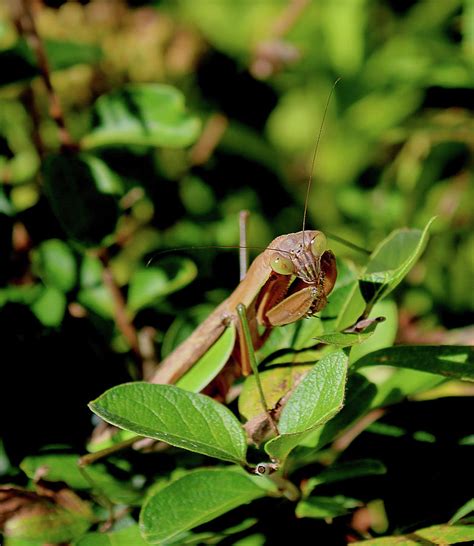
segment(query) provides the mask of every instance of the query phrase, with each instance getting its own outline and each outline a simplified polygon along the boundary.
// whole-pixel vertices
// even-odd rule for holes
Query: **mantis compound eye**
[[[283,257],[279,255],[275,255],[271,260],[270,265],[274,272],[284,275],[290,275],[294,273],[294,266],[291,260],[287,258]]]
[[[326,237],[323,232],[318,232],[312,240],[311,243],[311,250],[313,255],[317,257],[321,256],[322,254],[326,249],[327,245],[327,241]]]

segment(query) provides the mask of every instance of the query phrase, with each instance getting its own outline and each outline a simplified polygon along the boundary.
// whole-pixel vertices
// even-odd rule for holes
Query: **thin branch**
[[[44,44],[37,31],[34,16],[33,6],[31,0],[19,0],[19,17],[17,21],[17,26],[21,34],[30,46],[36,57],[39,71],[47,91],[49,103],[49,112],[58,129],[59,138],[61,150],[65,151],[78,149],[78,145],[73,140],[66,126],[65,120],[59,99],[53,87],[50,74],[51,72]]]
[[[126,306],[126,301],[114,277],[110,268],[108,253],[106,249],[102,249],[98,255],[104,267],[103,274],[103,278],[104,284],[113,298],[114,304],[114,320],[117,327],[128,343],[136,361],[139,366],[142,374],[143,358],[140,350],[137,332],[132,322],[129,318]]]

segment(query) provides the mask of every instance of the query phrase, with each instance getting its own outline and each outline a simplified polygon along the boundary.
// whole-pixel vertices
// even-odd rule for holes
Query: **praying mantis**
[[[252,368],[251,361],[254,349],[258,349],[264,342],[272,327],[285,325],[313,315],[325,307],[327,299],[335,284],[337,276],[336,258],[331,250],[327,249],[327,239],[322,231],[305,229],[307,209],[315,161],[330,100],[339,79],[334,82],[327,99],[313,154],[305,201],[302,230],[275,238],[269,245],[252,263],[247,273],[236,288],[187,339],[162,361],[150,381],[154,383],[174,383],[186,373],[197,361],[220,337],[226,328],[233,324],[237,327],[237,338],[232,357],[239,363],[243,375],[249,375]],[[239,307],[245,310],[245,318],[249,326],[252,348],[248,347]],[[264,334],[259,334],[258,325],[265,328]]]
[[[249,349],[245,344],[237,312],[238,304],[244,305],[247,311],[247,319],[250,327],[254,348],[258,348],[264,340],[269,329],[275,326],[281,326],[313,315],[324,308],[327,302],[327,297],[333,288],[337,277],[336,259],[332,251],[327,249],[327,241],[323,231],[303,230],[302,231],[277,237],[252,263],[246,275],[231,295],[218,306],[214,311],[188,338],[163,360],[151,381],[155,383],[173,383],[189,370],[193,365],[217,340],[232,322],[237,325],[238,339],[238,352],[243,375],[248,375],[250,371]],[[257,324],[267,328],[263,335],[259,335]]]

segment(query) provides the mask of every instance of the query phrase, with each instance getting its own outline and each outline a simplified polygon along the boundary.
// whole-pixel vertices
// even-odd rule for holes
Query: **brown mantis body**
[[[196,361],[211,347],[232,322],[237,325],[240,362],[244,375],[250,373],[248,351],[242,337],[236,309],[239,304],[245,305],[255,347],[261,345],[271,327],[285,325],[313,315],[325,307],[328,296],[335,284],[337,273],[335,256],[330,250],[326,250],[326,238],[321,231],[304,230],[299,232],[277,237],[252,263],[246,275],[231,295],[218,306],[213,312],[191,335],[163,360],[151,381],[155,383],[174,383],[191,368]],[[257,327],[258,323],[266,328],[265,334],[259,336]]]

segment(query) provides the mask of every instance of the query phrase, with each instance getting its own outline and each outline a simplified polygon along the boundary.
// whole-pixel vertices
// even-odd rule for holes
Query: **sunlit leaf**
[[[140,517],[140,524],[143,535],[147,541],[153,544],[166,544],[180,536],[184,532],[213,519],[243,504],[265,495],[265,491],[256,485],[255,480],[241,472],[222,469],[202,469],[191,473],[178,479],[159,491],[156,495],[150,497],[143,507]]]
[[[107,391],[89,405],[91,410],[108,422],[139,435],[151,437],[185,449],[232,462],[241,463],[245,462],[246,440],[242,427],[232,413],[223,405],[204,395],[189,392],[172,385],[151,384],[136,382],[117,386]]]
[[[183,147],[192,144],[199,134],[200,126],[199,120],[186,112],[184,104],[184,97],[181,92],[171,86],[159,84],[135,84],[120,89],[99,98],[95,105],[95,110],[98,120],[97,126],[81,140],[84,148],[94,148],[100,146],[126,146],[139,145],[148,146]]]
[[[235,346],[236,333],[236,329],[234,325],[230,325],[213,345],[196,362],[187,373],[178,380],[177,386],[183,389],[195,392],[199,392],[212,381],[222,369],[229,359]]]
[[[348,357],[341,351],[336,351],[321,359],[297,386],[288,401],[283,410],[278,424],[280,435],[267,443],[264,448],[270,456],[282,460],[287,456],[289,452],[314,430],[322,425],[337,413],[341,408],[343,404]]]

